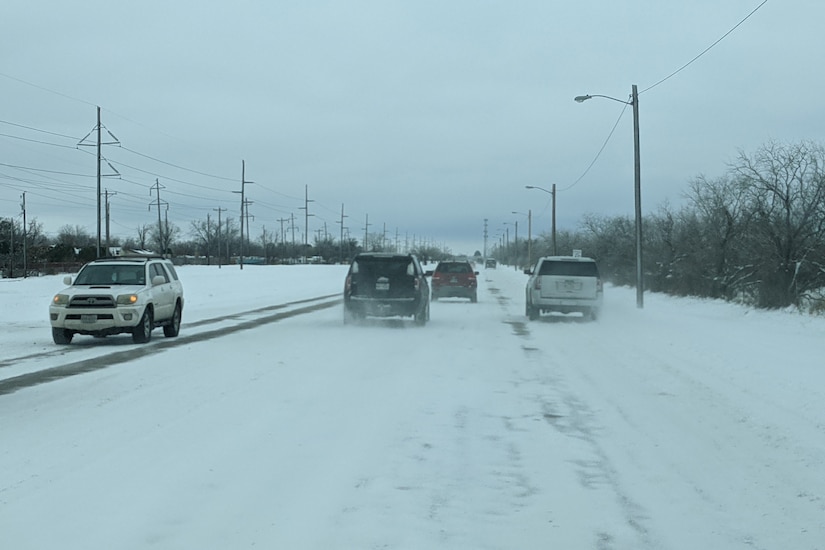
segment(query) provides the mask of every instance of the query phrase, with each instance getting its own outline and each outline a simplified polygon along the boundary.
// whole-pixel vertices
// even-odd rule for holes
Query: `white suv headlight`
[[[69,295],[65,294],[58,294],[54,296],[53,301],[53,305],[58,306],[66,306],[68,303],[69,299]]]
[[[138,296],[135,294],[126,294],[117,296],[117,305],[134,305],[138,300]]]

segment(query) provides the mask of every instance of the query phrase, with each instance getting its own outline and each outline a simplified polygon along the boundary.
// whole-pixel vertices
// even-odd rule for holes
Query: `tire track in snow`
[[[10,394],[22,389],[80,374],[91,372],[162,352],[167,349],[225,336],[240,331],[256,328],[262,325],[336,306],[342,303],[339,293],[282,304],[275,305],[198,321],[184,325],[185,328],[213,325],[228,321],[240,321],[228,326],[181,335],[175,338],[156,341],[103,355],[11,377],[0,381],[0,395]],[[20,358],[13,358],[3,364],[7,365],[25,359],[65,355],[71,348],[62,347],[52,352],[39,353]],[[290,309],[297,305],[302,306]]]
[[[566,437],[571,437],[584,443],[588,456],[582,456],[572,461],[576,468],[579,485],[587,490],[609,489],[639,548],[657,547],[657,542],[647,526],[649,515],[642,505],[631,497],[629,492],[621,485],[619,473],[598,437],[600,427],[594,410],[571,391],[562,389],[565,385],[557,373],[550,375],[552,385],[556,390],[558,403],[547,396],[538,396],[537,401],[542,411],[541,416],[548,425]],[[526,344],[534,336],[530,326],[542,327],[549,325],[582,323],[583,319],[563,317],[545,317],[529,323],[522,315],[512,316],[513,300],[498,288],[492,286],[488,289],[508,316],[503,322],[511,327],[513,335],[525,341],[521,346],[525,355],[538,363],[544,355],[542,345],[536,346]],[[599,550],[613,550],[622,537],[610,532],[604,525],[599,531],[593,533],[595,547]]]

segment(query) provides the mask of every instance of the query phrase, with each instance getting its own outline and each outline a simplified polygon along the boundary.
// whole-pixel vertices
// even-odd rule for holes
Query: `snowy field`
[[[47,310],[50,297],[62,288],[62,276],[0,281],[0,383],[44,369],[132,350],[147,350],[146,355],[87,373],[0,393],[0,548],[7,549],[431,549],[725,549],[825,550],[825,320],[786,312],[756,311],[720,302],[646,294],[645,310],[636,310],[634,289],[606,287],[604,312],[597,323],[559,315],[529,323],[524,316],[524,275],[508,267],[480,271],[479,303],[444,299],[432,304],[432,321],[422,329],[403,319],[343,326],[340,298],[345,266],[180,267],[187,302],[178,346],[156,329],[148,346],[135,346],[128,335],[97,339],[78,336],[68,348],[52,344]],[[274,320],[252,310],[281,304],[285,313],[316,303],[327,307]],[[245,323],[255,328],[212,334]]]

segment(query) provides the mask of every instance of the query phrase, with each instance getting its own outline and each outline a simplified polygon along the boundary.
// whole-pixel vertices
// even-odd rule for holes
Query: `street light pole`
[[[630,102],[608,96],[595,94],[591,95],[575,96],[574,101],[580,103],[595,97],[600,97],[631,105],[633,109],[634,149],[634,185],[635,207],[635,229],[636,263],[636,282],[637,308],[642,309],[644,305],[644,283],[642,243],[641,187],[640,178],[640,153],[638,96],[637,85],[633,84]]]
[[[640,162],[639,116],[637,85],[633,84],[632,89],[633,121],[634,131],[634,184],[635,206],[636,228],[636,249],[637,253],[636,264],[637,288],[637,308],[642,309],[644,306],[644,279],[642,259],[642,226],[641,203]]]
[[[548,190],[544,188],[537,186],[526,185],[525,188],[530,189],[536,189],[552,195],[551,233],[552,251],[552,255],[557,255],[556,232],[556,184],[552,184],[552,190]]]

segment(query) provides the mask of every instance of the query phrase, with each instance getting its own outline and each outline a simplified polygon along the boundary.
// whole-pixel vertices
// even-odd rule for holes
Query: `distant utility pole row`
[[[121,145],[120,141],[101,121],[101,107],[96,107],[97,119],[95,126],[77,145],[96,148],[97,216],[96,257],[100,258],[103,253],[103,221],[105,218],[105,247],[107,254],[110,247],[110,228],[111,214],[109,198],[116,195],[116,192],[101,189],[102,177],[120,177],[120,173],[103,157],[102,150],[103,145]],[[168,225],[168,214],[169,204],[161,199],[160,191],[165,188],[156,177],[155,184],[150,187],[150,195],[155,194],[155,199],[149,203],[149,210],[155,207],[158,213],[158,244],[163,254],[168,252],[171,236]],[[243,270],[246,239],[250,238],[249,219],[254,217],[249,212],[249,205],[254,203],[246,198],[245,186],[254,182],[245,179],[245,161],[242,159],[241,184],[240,191],[232,191],[241,195],[240,208],[240,243],[239,266]],[[315,216],[309,212],[309,203],[316,202],[308,198],[308,185],[305,185],[305,193],[304,206],[298,208],[304,211],[304,245],[309,247],[309,217]],[[288,218],[277,219],[280,224],[281,242],[285,242],[284,222],[289,221],[292,234],[292,243],[295,247],[295,226],[294,213]],[[344,225],[345,213],[343,202],[341,208],[339,246],[342,256],[345,232],[350,233]],[[221,244],[221,214],[226,208],[214,208],[218,213],[218,251]],[[370,221],[367,213],[364,228],[364,247],[368,247]],[[166,228],[161,213],[161,205],[166,205]],[[23,198],[24,236],[25,241],[25,192]],[[102,167],[104,160],[111,171],[104,174]],[[103,129],[108,135],[107,141],[103,141]],[[324,239],[329,237],[325,226],[324,231]],[[398,245],[398,231],[396,227],[396,248]],[[386,240],[386,223],[382,239]]]

